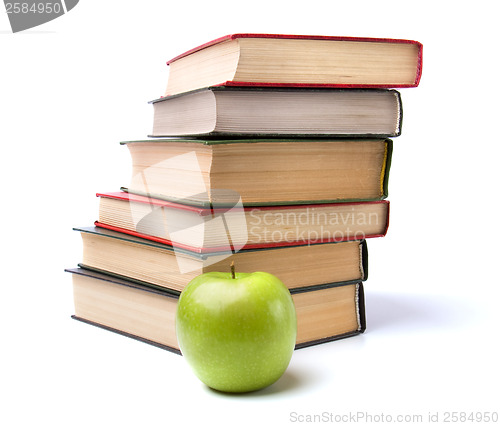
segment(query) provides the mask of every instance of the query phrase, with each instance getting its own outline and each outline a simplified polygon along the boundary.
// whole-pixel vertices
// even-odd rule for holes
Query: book
[[[229,136],[245,137],[245,135],[283,137],[281,136],[348,137],[393,137],[401,135],[402,107],[399,91],[387,89],[329,89],[232,87],[221,86],[205,88],[153,100],[153,127],[150,137],[179,136],[208,136],[212,137]]]
[[[334,243],[306,244],[288,247],[270,247],[263,249],[217,252],[201,254],[151,240],[145,234],[141,237],[97,227],[73,228],[81,234],[83,247],[82,258],[79,266],[119,276],[160,288],[182,291],[191,280],[202,273],[214,271],[228,271],[233,260],[238,271],[245,272],[265,271],[278,277],[288,288],[311,287],[334,282],[359,281],[366,280],[368,273],[368,253],[365,239]]]
[[[132,161],[132,170],[130,184],[122,189],[128,192],[176,202],[212,208],[221,205],[234,205],[240,198],[244,206],[290,204],[311,204],[352,201],[372,201],[386,198],[393,142],[389,139],[268,139],[178,139],[173,138],[122,142],[129,150]]]
[[[72,274],[73,294],[75,314],[71,317],[131,337],[180,354],[175,331],[175,315],[179,293],[138,284],[118,277],[80,268],[74,268],[64,270]]]
[[[396,39],[300,35],[264,34],[231,34],[201,45],[182,54],[168,61],[169,71],[166,96],[203,87],[217,85],[231,85],[242,86],[257,85],[323,87],[414,87],[419,84],[422,68],[422,44],[416,41]]]
[[[156,346],[180,354],[175,331],[175,316],[179,293],[153,288],[116,277],[80,268],[66,269],[72,275],[75,312],[73,318]],[[361,282],[355,283],[337,283],[303,291],[291,291],[297,314],[297,328],[296,349],[351,336],[364,332],[366,325],[365,320],[363,286]]]
[[[286,246],[355,240],[385,236],[389,223],[389,201],[385,200],[369,202],[254,207],[232,206],[225,208],[204,208],[171,202],[123,192],[96,193],[99,198],[99,218],[94,225],[132,235],[145,235],[158,242],[201,253],[234,250],[265,248],[269,246]]]

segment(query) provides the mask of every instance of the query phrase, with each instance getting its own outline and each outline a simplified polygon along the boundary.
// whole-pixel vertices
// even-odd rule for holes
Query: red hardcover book
[[[336,203],[250,207],[245,207],[240,203],[222,208],[204,208],[176,203],[124,192],[97,193],[100,199],[99,212],[99,220],[95,222],[96,226],[165,244],[178,248],[198,253],[208,253],[304,245],[357,240],[385,236],[389,223],[389,201],[383,200],[368,202]]]
[[[228,35],[211,41],[189,50],[168,61],[170,72],[165,96],[215,85],[293,87],[379,88],[414,87],[419,84],[422,70],[422,44],[413,40],[382,38],[350,37],[303,35],[262,34],[241,33]]]

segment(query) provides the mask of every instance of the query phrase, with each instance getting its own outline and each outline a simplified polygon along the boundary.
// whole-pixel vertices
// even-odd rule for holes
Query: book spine
[[[393,148],[393,142],[391,139],[387,139],[386,144],[385,159],[383,169],[381,175],[381,187],[382,199],[388,198],[389,193],[389,180],[390,170],[392,162]]]

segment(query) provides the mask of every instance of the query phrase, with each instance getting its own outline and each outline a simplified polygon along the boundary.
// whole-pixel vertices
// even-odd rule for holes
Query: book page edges
[[[181,355],[181,351],[179,349],[151,340],[111,327],[74,315],[72,315],[71,318],[79,321],[105,330],[110,331],[123,336],[157,347],[179,355]]]
[[[284,39],[320,40],[343,41],[371,42],[386,43],[397,43],[412,44],[416,45],[418,50],[419,64],[421,63],[422,51],[422,45],[419,41],[405,39],[385,38],[358,37],[344,36],[333,36],[311,35],[283,34],[255,33],[235,33],[220,37],[195,47],[184,52],[167,61],[166,64],[169,65],[177,60],[201,50],[225,41],[234,40],[238,38],[261,38]]]

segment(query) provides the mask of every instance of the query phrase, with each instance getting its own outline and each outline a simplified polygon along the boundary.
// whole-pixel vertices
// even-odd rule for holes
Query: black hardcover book
[[[175,331],[175,313],[180,292],[149,286],[111,275],[83,268],[74,268],[65,270],[72,274],[75,309],[75,314],[71,317],[83,322],[180,354]],[[329,284],[307,289],[291,290],[297,313],[298,328],[296,349],[357,335],[364,332],[366,327],[363,286],[361,282],[343,282]]]

